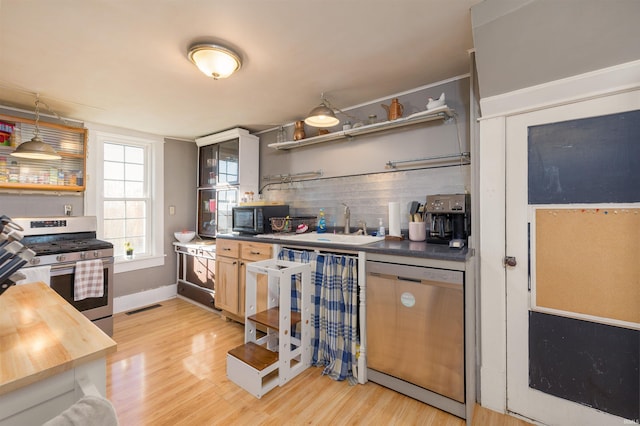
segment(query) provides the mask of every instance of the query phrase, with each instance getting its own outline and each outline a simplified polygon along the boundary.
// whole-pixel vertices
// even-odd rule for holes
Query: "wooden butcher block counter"
[[[116,351],[116,343],[48,286],[43,283],[32,283],[10,287],[0,297],[0,425],[9,424],[24,412],[36,412],[34,419],[50,417],[57,409],[46,408],[44,413],[40,407],[52,405],[50,401],[58,401],[55,405],[61,408],[72,404],[80,394],[78,383],[88,384],[104,395],[106,387],[106,355]]]

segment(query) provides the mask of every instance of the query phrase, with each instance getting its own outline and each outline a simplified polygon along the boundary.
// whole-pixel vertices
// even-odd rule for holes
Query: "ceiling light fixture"
[[[340,121],[335,115],[333,108],[329,101],[324,97],[324,93],[321,96],[321,104],[318,106],[312,109],[304,121],[307,124],[314,127],[332,127],[338,125]]]
[[[39,104],[40,106],[39,94],[36,94],[35,109],[35,129],[33,138],[29,141],[20,144],[10,155],[15,157],[31,159],[50,160],[54,160],[61,159],[61,156],[49,145],[43,142],[39,133]]]
[[[324,96],[324,92],[321,95],[321,104],[318,106],[312,109],[304,121],[307,124],[314,127],[332,127],[338,125],[341,121],[335,116],[335,111],[339,112],[355,122],[358,122],[357,118],[336,107],[332,104]]]
[[[190,46],[188,53],[188,57],[206,76],[216,79],[226,78],[241,68],[241,60],[238,54],[227,48],[214,44],[200,43]]]

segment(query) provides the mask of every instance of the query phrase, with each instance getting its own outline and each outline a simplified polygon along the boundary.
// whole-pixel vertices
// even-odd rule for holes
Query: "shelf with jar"
[[[10,155],[20,144],[29,140],[35,133],[35,121],[30,119],[9,116],[0,114],[0,190],[34,190],[82,192],[85,188],[86,150],[87,132],[85,128],[76,127],[39,121],[39,135],[43,141],[51,146],[62,158],[58,160],[47,160],[18,158]]]
[[[399,118],[392,120],[356,126],[339,131],[320,135],[298,140],[279,142],[268,144],[268,147],[280,150],[287,150],[309,145],[350,138],[357,136],[413,125],[438,120],[444,121],[454,117],[455,111],[445,105],[432,109],[418,112],[408,116]]]

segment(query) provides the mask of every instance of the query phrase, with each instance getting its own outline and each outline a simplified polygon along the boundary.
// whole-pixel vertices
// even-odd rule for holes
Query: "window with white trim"
[[[114,243],[114,256],[122,256],[126,254],[125,246],[130,247],[135,255],[148,255],[148,244],[147,240],[150,233],[147,216],[151,211],[150,206],[151,202],[150,198],[148,164],[148,155],[144,146],[111,142],[104,142],[103,147],[103,168],[104,172],[103,189],[103,239]]]
[[[164,193],[163,176],[163,140],[156,136],[141,137],[124,134],[90,130],[89,137],[90,149],[87,162],[95,170],[85,192],[85,215],[96,215],[98,223],[98,237],[114,243],[115,269],[116,273],[164,265],[163,214]],[[128,242],[133,249],[133,257],[126,256],[125,246]]]

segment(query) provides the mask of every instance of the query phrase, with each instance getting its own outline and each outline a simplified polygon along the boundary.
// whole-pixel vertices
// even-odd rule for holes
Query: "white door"
[[[551,108],[509,117],[506,122],[506,255],[515,257],[516,266],[507,267],[506,277],[507,293],[507,410],[550,425],[620,425],[626,422],[620,417],[610,415],[583,405],[547,394],[529,387],[529,369],[528,324],[531,307],[528,285],[528,232],[527,228],[532,210],[528,205],[527,176],[528,155],[527,142],[529,126],[610,114],[640,109],[640,92],[636,91]],[[535,246],[530,250],[535,253]]]

